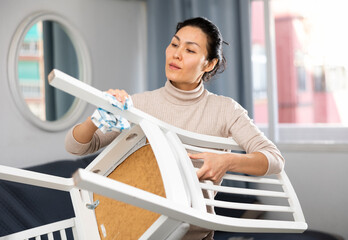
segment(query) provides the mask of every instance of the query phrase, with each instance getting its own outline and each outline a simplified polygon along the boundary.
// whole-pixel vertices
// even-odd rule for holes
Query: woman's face
[[[206,58],[207,54],[207,38],[205,34],[201,29],[196,27],[187,26],[180,29],[175,35],[166,50],[166,65],[165,70],[167,79],[171,81],[174,86],[183,90],[192,90],[198,86],[204,73],[213,69]]]

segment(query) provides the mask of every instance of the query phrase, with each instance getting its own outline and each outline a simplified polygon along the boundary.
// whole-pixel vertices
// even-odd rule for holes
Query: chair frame
[[[232,139],[204,135],[191,132],[172,126],[134,108],[123,111],[111,105],[102,92],[58,70],[53,70],[49,75],[49,81],[51,85],[114,114],[123,116],[132,123],[130,129],[125,130],[94,159],[85,169],[80,169],[74,173],[73,178],[63,178],[4,166],[0,166],[0,179],[34,185],[69,192],[71,197],[75,213],[75,218],[27,230],[0,238],[0,240],[7,239],[27,239],[33,236],[40,240],[40,235],[47,234],[50,240],[54,238],[52,232],[59,231],[65,240],[64,229],[72,227],[74,239],[100,239],[94,212],[85,207],[93,203],[91,193],[95,193],[161,214],[160,218],[144,233],[140,239],[179,239],[186,233],[190,224],[213,230],[236,232],[303,232],[308,228],[298,199],[289,179],[284,171],[272,178],[265,177],[243,176],[228,172],[223,178],[227,180],[242,181],[253,183],[279,186],[282,191],[247,189],[216,185],[200,182],[196,175],[196,170],[186,152],[203,152],[226,153],[215,149],[226,149],[234,151],[243,151]],[[161,173],[166,194],[165,198],[105,177],[112,171],[136,149],[144,145],[146,137],[153,150]],[[203,198],[202,189],[210,191],[250,195],[271,198],[282,198],[287,200],[288,206],[226,202]],[[269,212],[285,212],[292,215],[293,220],[259,219],[244,219],[216,215],[207,212],[207,206],[211,206],[247,210]]]

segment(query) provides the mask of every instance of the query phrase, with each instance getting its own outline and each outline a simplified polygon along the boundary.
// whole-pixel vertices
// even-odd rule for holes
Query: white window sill
[[[344,126],[326,125],[302,125],[280,124],[278,130],[278,141],[271,140],[277,145],[280,150],[285,151],[302,151],[306,152],[310,151],[327,152],[348,152],[348,127]],[[264,132],[267,137],[268,135],[268,130],[267,126],[260,126],[260,130]]]
[[[288,152],[336,152],[348,153],[348,143],[342,143],[322,142],[316,142],[318,143],[312,142],[296,142],[292,143],[280,142],[275,144],[277,145],[277,146],[281,152],[287,151]]]

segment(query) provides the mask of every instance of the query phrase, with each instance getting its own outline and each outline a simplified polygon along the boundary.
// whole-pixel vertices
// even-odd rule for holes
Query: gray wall
[[[322,150],[316,151],[311,150],[303,151],[291,151],[280,148],[286,160],[285,169],[291,181],[300,201],[305,217],[310,229],[318,230],[341,235],[344,239],[348,239],[348,189],[347,185],[348,181],[347,175],[348,171],[348,155],[346,150],[326,150],[324,146]]]
[[[304,146],[286,145],[280,145],[280,149],[286,160],[285,169],[288,176],[295,190],[301,205],[307,223],[310,229],[339,235],[348,240],[348,231],[347,227],[348,219],[348,204],[347,172],[348,166],[347,149],[341,149],[331,146],[307,145],[305,150]],[[284,220],[288,220],[290,216],[278,213],[268,213],[262,218],[275,218]],[[268,197],[260,200],[266,204],[270,203]],[[280,200],[279,201],[280,206],[285,203]],[[271,204],[277,204],[276,201]],[[303,150],[296,150],[296,148],[301,149]],[[276,190],[274,187],[270,189]]]
[[[92,74],[92,85],[102,90],[113,88],[127,89],[130,93],[144,91],[145,87],[146,68],[144,59],[146,47],[146,3],[142,1],[81,0],[0,0],[0,97],[1,109],[0,128],[1,136],[0,147],[1,153],[0,164],[18,167],[30,166],[61,159],[71,159],[76,157],[67,153],[64,148],[64,138],[67,130],[56,132],[48,132],[40,129],[26,120],[19,111],[10,92],[7,74],[7,58],[12,38],[19,24],[29,15],[40,10],[47,10],[58,14],[65,18],[79,33],[85,41],[91,58]],[[83,120],[93,112],[94,107],[89,106],[81,120]]]

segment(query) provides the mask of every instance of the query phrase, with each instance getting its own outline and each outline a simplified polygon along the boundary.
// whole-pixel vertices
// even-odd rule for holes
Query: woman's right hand
[[[77,141],[84,144],[84,143],[88,143],[92,139],[94,132],[98,129],[94,124],[91,119],[91,117],[88,117],[85,121],[78,125],[73,129],[73,135],[76,141]],[[118,89],[110,89],[106,92],[112,95],[119,101],[123,104],[125,104],[126,99],[129,97],[128,93],[126,91]]]
[[[115,89],[110,89],[107,91],[106,92],[114,96],[117,100],[123,104],[125,104],[126,99],[130,97],[129,96],[128,94],[125,90]]]

